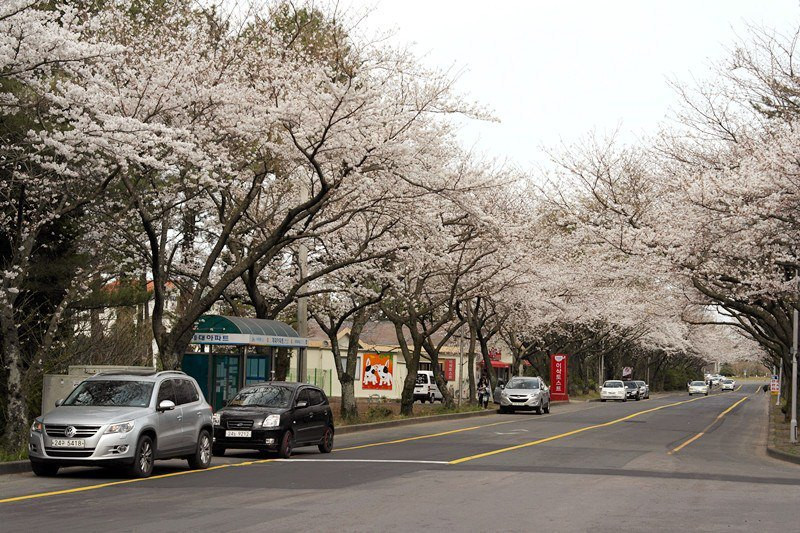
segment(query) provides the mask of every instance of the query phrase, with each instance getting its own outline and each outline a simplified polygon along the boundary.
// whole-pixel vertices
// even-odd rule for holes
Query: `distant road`
[[[66,468],[55,478],[36,478],[31,474],[0,476],[0,499],[21,499],[0,503],[4,531],[268,531],[612,531],[797,531],[800,520],[800,467],[767,458],[763,451],[767,398],[756,384],[746,383],[739,390],[702,397],[676,394],[639,402],[613,403],[591,402],[554,406],[551,415],[517,414],[439,422],[337,436],[335,453],[318,455],[315,448],[299,449],[292,460],[280,461],[246,453],[215,460],[216,469],[199,472],[188,471],[182,462],[162,463],[152,479],[130,482],[98,469]]]

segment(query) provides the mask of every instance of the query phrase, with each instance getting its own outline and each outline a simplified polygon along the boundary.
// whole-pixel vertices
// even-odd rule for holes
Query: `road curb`
[[[767,404],[767,431],[766,446],[765,446],[767,455],[775,459],[784,461],[796,464],[800,464],[800,456],[787,453],[769,445],[773,434],[772,407],[772,397],[767,394],[766,397],[768,399]]]
[[[377,429],[391,428],[437,421],[465,419],[481,416],[485,416],[498,413],[496,409],[490,409],[486,410],[463,413],[452,413],[393,420],[363,424],[357,424],[337,427],[334,432],[338,435],[355,433]]]
[[[800,464],[800,456],[795,455],[787,453],[767,445],[766,449],[767,455],[776,459],[797,464]]]
[[[17,461],[4,462],[0,463],[0,475],[9,474],[22,473],[31,471],[30,461],[25,460]]]

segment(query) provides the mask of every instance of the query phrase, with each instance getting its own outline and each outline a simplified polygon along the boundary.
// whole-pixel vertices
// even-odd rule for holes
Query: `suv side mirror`
[[[162,400],[159,404],[157,408],[157,411],[165,411],[172,410],[175,408],[175,404],[173,401],[169,400]]]
[[[64,403],[64,399],[57,399],[55,403],[55,407],[59,407],[60,406]]]
[[[299,400],[298,402],[297,400],[296,407],[299,408],[303,408],[307,406],[308,404],[308,402],[304,400]]]

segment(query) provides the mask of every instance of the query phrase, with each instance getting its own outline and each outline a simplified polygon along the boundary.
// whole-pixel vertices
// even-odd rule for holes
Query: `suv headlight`
[[[40,433],[44,430],[44,426],[42,421],[38,419],[35,419],[32,424],[31,429],[30,427],[31,432]]]
[[[128,421],[126,422],[112,424],[107,428],[105,432],[106,434],[121,433],[127,433],[134,429],[134,421]]]
[[[280,415],[276,414],[273,414],[268,416],[264,419],[261,426],[267,428],[272,427],[278,427],[280,424]]]
[[[221,416],[219,413],[216,413],[212,414],[212,424],[215,426],[220,426],[221,424]]]

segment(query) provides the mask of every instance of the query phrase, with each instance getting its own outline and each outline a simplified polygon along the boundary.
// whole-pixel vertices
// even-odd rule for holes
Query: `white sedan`
[[[709,387],[707,383],[703,381],[691,381],[688,386],[688,392],[690,396],[696,394],[703,394],[707,396],[709,393]]]
[[[727,390],[734,391],[735,385],[735,381],[728,379],[723,379],[721,383],[721,391],[725,391]]]
[[[612,400],[627,401],[625,385],[622,380],[609,380],[604,382],[600,392],[601,401],[604,402],[608,400]]]

